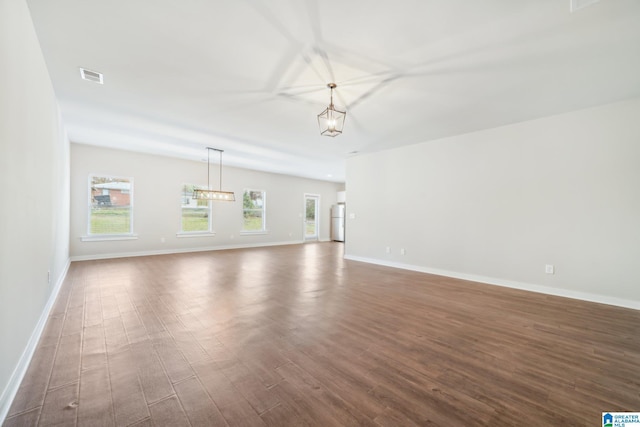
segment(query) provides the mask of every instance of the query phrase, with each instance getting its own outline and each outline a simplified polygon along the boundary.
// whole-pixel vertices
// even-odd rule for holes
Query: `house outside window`
[[[93,236],[110,235],[127,235],[133,233],[133,178],[103,176],[91,175],[89,178],[89,209],[88,234]]]
[[[266,232],[266,192],[262,190],[245,189],[243,196],[243,232],[253,233]]]
[[[192,184],[184,184],[182,189],[181,204],[181,233],[212,233],[211,208],[211,202],[207,200],[197,200],[193,199],[193,193],[195,189],[206,189],[206,186],[200,186]]]

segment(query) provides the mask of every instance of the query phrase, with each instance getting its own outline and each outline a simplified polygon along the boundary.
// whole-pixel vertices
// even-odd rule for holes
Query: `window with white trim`
[[[257,190],[245,189],[243,196],[243,232],[266,232],[266,192],[262,190]]]
[[[181,227],[180,231],[183,233],[212,233],[211,208],[211,202],[207,200],[199,200],[193,199],[193,192],[197,189],[207,189],[207,186],[200,186],[192,184],[184,184],[182,189],[181,202]]]
[[[133,178],[121,177],[115,177],[91,175],[89,178],[89,209],[88,234],[92,236],[128,235],[133,233]]]

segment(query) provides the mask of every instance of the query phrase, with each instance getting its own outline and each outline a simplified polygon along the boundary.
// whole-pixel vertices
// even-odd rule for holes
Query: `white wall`
[[[348,211],[357,218],[347,220],[346,257],[475,280],[626,306],[640,308],[640,98],[628,101],[372,154],[350,158],[347,163]],[[555,264],[555,275],[545,274],[545,264]],[[400,255],[400,248],[406,249],[406,255]]]
[[[55,292],[66,272],[69,256],[69,145],[62,126],[54,93],[25,1],[0,0],[0,339],[0,424],[6,414],[38,338]],[[52,276],[49,284],[48,271]]]
[[[336,196],[341,184],[223,166],[223,190],[235,192],[237,202],[214,202],[212,214],[215,236],[182,238],[176,236],[180,228],[180,206],[182,185],[186,183],[206,185],[207,177],[207,163],[130,152],[72,143],[71,148],[71,254],[74,260],[137,254],[164,253],[193,250],[303,242],[304,193],[320,194],[320,240],[329,240],[330,206],[336,202]],[[87,235],[88,213],[88,178],[90,174],[134,177],[134,231],[138,236],[138,240],[87,242],[80,239]],[[266,190],[266,216],[268,235],[240,235],[242,224],[242,195],[245,188]],[[212,186],[217,189],[219,166],[217,157],[211,164]]]

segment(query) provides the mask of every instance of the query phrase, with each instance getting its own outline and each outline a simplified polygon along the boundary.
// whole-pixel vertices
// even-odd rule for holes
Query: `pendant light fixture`
[[[334,137],[341,134],[343,129],[346,115],[346,111],[336,110],[333,103],[333,90],[338,86],[334,83],[330,83],[326,86],[330,87],[331,93],[330,104],[322,113],[318,114],[318,123],[320,130],[320,134],[326,136]]]
[[[222,156],[223,150],[207,147],[207,190],[198,189],[194,189],[192,198],[202,200],[227,201],[235,201],[235,197],[234,192],[222,191]],[[210,154],[212,150],[218,152],[220,160],[219,190],[212,190],[210,183]]]

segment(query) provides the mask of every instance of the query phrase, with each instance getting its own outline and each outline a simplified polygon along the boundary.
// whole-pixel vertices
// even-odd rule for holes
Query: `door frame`
[[[304,193],[303,198],[303,213],[302,217],[303,237],[303,241],[320,241],[320,214],[321,210],[320,205],[321,198],[319,194],[309,193]],[[308,199],[315,200],[316,203],[315,208],[315,236],[307,237],[306,231],[307,219],[306,220],[307,201]]]

